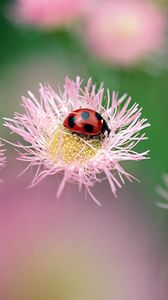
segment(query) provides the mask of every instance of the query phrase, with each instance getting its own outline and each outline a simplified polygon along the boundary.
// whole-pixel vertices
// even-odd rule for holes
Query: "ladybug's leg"
[[[105,137],[105,133],[102,132],[97,135],[95,137],[102,142],[103,141]]]
[[[84,134],[76,132],[72,132],[73,136],[75,136],[85,140],[89,139],[89,135]]]
[[[98,135],[99,139],[101,140],[105,138],[104,132],[100,132],[102,133]]]
[[[99,139],[101,141],[103,137],[103,134],[102,133],[97,135],[96,134],[95,139]]]
[[[82,139],[87,140],[89,138],[88,135],[80,133],[79,135]]]
[[[78,133],[74,132],[72,132],[73,137],[76,138],[78,137]]]

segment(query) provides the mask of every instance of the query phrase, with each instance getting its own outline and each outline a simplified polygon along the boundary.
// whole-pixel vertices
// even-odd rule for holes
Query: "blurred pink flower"
[[[81,18],[86,12],[88,8],[90,1],[86,0],[77,1],[75,0],[20,0],[16,0],[10,7],[9,12],[10,16],[17,22],[27,23],[28,24],[43,28],[53,28],[66,25],[71,23]]]
[[[159,187],[161,186],[157,187],[157,191],[160,196],[168,202],[168,174],[165,174],[163,177],[163,181],[165,185],[165,188]],[[168,203],[164,203],[160,202],[156,204],[159,205],[157,206],[168,209]]]
[[[5,167],[6,162],[6,158],[4,154],[5,149],[4,151],[3,146],[0,141],[0,171],[1,169],[1,168]]]
[[[95,182],[100,182],[103,180],[99,175],[104,172],[109,182],[112,192],[116,195],[116,187],[121,187],[125,177],[131,181],[133,177],[129,174],[121,167],[120,162],[130,160],[137,161],[147,158],[148,151],[138,153],[133,149],[138,143],[147,137],[139,132],[148,126],[147,119],[141,118],[142,109],[135,103],[132,107],[128,108],[132,97],[127,97],[127,93],[118,99],[118,94],[114,92],[111,95],[108,89],[105,98],[102,84],[96,92],[96,86],[92,84],[92,79],[88,80],[86,87],[82,89],[81,84],[82,82],[78,76],[75,82],[66,77],[63,93],[58,94],[49,86],[41,86],[39,91],[40,97],[40,101],[29,91],[29,98],[23,97],[22,104],[25,110],[23,114],[15,113],[14,119],[5,118],[6,122],[5,124],[11,131],[16,133],[24,139],[28,143],[27,147],[20,143],[16,144],[20,153],[20,159],[29,163],[28,168],[32,166],[36,166],[37,170],[31,186],[36,184],[49,175],[63,173],[63,179],[56,196],[59,196],[64,187],[66,182],[75,182],[79,184],[79,190],[84,186],[86,190],[98,204],[98,202],[91,193],[90,188],[94,186]],[[107,122],[111,131],[110,135],[102,139],[99,137],[90,138],[90,137],[83,138],[80,135],[74,134],[63,126],[63,122],[68,113],[78,108],[90,108],[100,113]]]
[[[0,190],[0,267],[0,300],[44,300],[48,299],[69,300],[110,300],[114,299],[121,300],[162,300],[158,295],[159,286],[158,281],[158,266],[159,249],[152,224],[142,209],[139,210],[134,201],[129,201],[125,194],[122,203],[110,201],[111,193],[107,191],[106,184],[98,187],[100,196],[104,199],[106,204],[101,210],[94,206],[92,202],[88,203],[82,200],[83,195],[79,195],[69,186],[65,195],[55,202],[55,187],[58,183],[53,179],[34,189],[25,190],[25,183],[16,180],[18,169],[11,168],[6,171],[7,180]]]
[[[86,37],[91,50],[105,61],[124,66],[132,65],[137,63],[144,59],[148,55],[156,52],[162,47],[165,36],[166,21],[163,15],[157,6],[153,5],[151,1],[143,0],[139,1],[135,0],[111,0],[107,1],[100,1],[100,3],[90,15],[86,24]]]

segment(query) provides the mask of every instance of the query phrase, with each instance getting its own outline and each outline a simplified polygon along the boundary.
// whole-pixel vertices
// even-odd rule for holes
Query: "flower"
[[[9,8],[9,14],[15,21],[36,26],[40,28],[46,28],[50,29],[66,25],[71,23],[81,18],[85,13],[89,4],[89,1],[63,0],[35,0],[37,1],[29,0],[16,0]]]
[[[102,83],[97,91],[91,79],[88,80],[86,87],[82,89],[80,77],[77,77],[75,82],[66,77],[63,93],[57,93],[48,85],[44,86],[40,85],[39,96],[39,100],[29,91],[29,97],[22,97],[22,105],[24,108],[24,114],[16,113],[13,119],[6,118],[5,126],[23,138],[29,144],[27,145],[16,143],[20,154],[19,159],[29,163],[27,169],[31,166],[37,166],[37,171],[31,185],[32,186],[38,183],[48,175],[63,173],[63,178],[57,193],[58,197],[62,191],[66,182],[76,182],[79,186],[79,191],[84,186],[86,190],[98,204],[99,203],[91,192],[90,188],[94,186],[95,182],[102,182],[101,173],[104,172],[110,184],[112,192],[116,195],[116,187],[121,187],[121,183],[124,183],[124,176],[131,181],[132,176],[126,172],[120,164],[121,161],[135,160],[137,161],[147,158],[148,151],[139,153],[132,149],[136,144],[145,139],[145,134],[140,134],[140,131],[148,126],[147,119],[141,118],[141,108],[135,103],[132,107],[128,108],[131,100],[126,94],[119,98],[117,93],[113,92],[111,97],[109,89],[105,97]],[[68,113],[78,108],[89,108],[96,111],[101,114],[108,124],[111,131],[109,137],[105,132],[105,137],[96,136],[92,138],[88,136],[84,138],[80,135],[74,134],[62,125]]]
[[[0,168],[1,170],[4,166],[5,167],[6,162],[6,158],[4,154],[5,149],[4,151],[3,146],[0,141]]]
[[[23,186],[26,184],[23,177],[22,185],[17,179],[18,167],[14,165],[4,171],[8,179],[0,190],[0,242],[1,246],[0,265],[0,299],[13,300],[44,300],[48,299],[69,300],[100,300],[104,299],[109,300],[115,299],[120,300],[155,300],[161,285],[158,277],[161,248],[159,249],[156,233],[145,206],[140,209],[130,197],[123,193],[121,202],[111,202],[110,190],[105,194],[106,183],[104,182],[102,187],[99,186],[99,193],[103,195],[106,205],[101,209],[96,209],[92,202],[88,208],[88,203],[84,201],[76,201],[78,193],[73,191],[69,185],[66,195],[56,202],[52,201],[55,196],[55,180],[47,181],[39,188],[26,190]]]
[[[161,48],[165,39],[166,21],[163,14],[156,5],[148,1],[140,0],[111,0],[109,1],[102,1],[92,13],[86,23],[86,32],[85,34],[87,42],[92,52],[105,61],[123,66],[127,66],[137,64],[151,54],[157,53]]]
[[[166,189],[161,188],[160,185],[158,188],[157,186],[157,191],[160,196],[167,201],[168,201],[168,174],[164,174],[163,176],[163,180],[166,187]],[[164,203],[159,203],[161,202],[157,203],[158,206],[164,208],[168,209],[168,204]]]

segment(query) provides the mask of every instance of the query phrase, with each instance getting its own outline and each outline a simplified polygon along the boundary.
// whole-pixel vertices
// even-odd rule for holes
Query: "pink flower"
[[[123,66],[133,65],[144,59],[147,55],[158,52],[163,44],[165,35],[166,25],[165,19],[163,15],[155,5],[148,1],[140,0],[111,0],[109,1],[102,1],[91,14],[86,25],[86,35],[89,47],[96,55],[106,61]]]
[[[7,300],[96,300],[110,300],[114,299],[121,300],[155,300],[162,299],[157,295],[160,288],[158,277],[159,271],[158,258],[160,254],[155,236],[154,228],[152,229],[152,223],[145,217],[147,213],[135,206],[135,201],[129,201],[130,197],[124,195],[121,202],[110,202],[111,193],[107,191],[105,181],[99,189],[99,193],[104,199],[105,205],[101,210],[96,208],[92,203],[88,203],[79,199],[78,194],[69,186],[66,194],[57,201],[53,201],[55,194],[55,187],[57,183],[54,178],[35,189],[25,190],[25,182],[20,183],[16,178],[18,171],[11,167],[5,171],[8,179],[0,191],[0,242],[1,246],[0,253],[0,300]],[[81,194],[80,198],[85,197]]]
[[[3,146],[0,141],[0,171],[1,169],[1,168],[5,167],[6,162],[6,158],[4,154],[5,149],[4,151]]]
[[[163,177],[163,181],[166,187],[165,189],[164,187],[164,189],[159,186],[158,188],[157,186],[157,191],[160,196],[168,202],[168,174],[165,174]],[[156,204],[159,205],[157,206],[168,209],[168,203],[162,203],[160,202]]]
[[[63,174],[63,178],[56,196],[59,196],[64,187],[66,182],[77,182],[81,191],[82,185],[93,198],[98,203],[92,194],[90,188],[94,186],[95,182],[102,182],[101,174],[104,173],[108,179],[112,192],[116,195],[116,188],[121,186],[124,181],[124,177],[131,181],[133,177],[124,170],[120,162],[129,160],[138,161],[147,158],[148,151],[138,153],[133,149],[138,143],[146,138],[144,133],[139,133],[145,128],[149,126],[145,118],[141,118],[142,109],[136,103],[129,107],[131,97],[127,97],[127,93],[118,99],[118,93],[112,92],[112,95],[108,89],[105,96],[102,84],[96,92],[96,86],[92,84],[92,80],[89,79],[85,88],[81,87],[82,82],[78,76],[75,82],[66,78],[63,92],[58,94],[49,86],[40,86],[39,95],[39,100],[29,91],[29,97],[22,97],[22,105],[24,108],[24,113],[15,113],[14,119],[7,119],[5,124],[11,131],[16,133],[25,140],[28,144],[15,143],[20,153],[20,160],[28,162],[28,168],[36,165],[37,169],[31,185],[32,186],[38,183],[48,175]],[[100,113],[107,123],[111,132],[109,136],[106,133],[104,139],[97,135],[93,138],[87,136],[84,138],[80,135],[74,134],[63,126],[64,120],[70,112],[79,108],[89,108]]]
[[[72,0],[33,0],[16,0],[10,7],[10,11],[9,13],[15,21],[32,25],[43,28],[53,28],[66,25],[75,21],[81,18],[86,11],[90,1],[85,0],[80,1]]]

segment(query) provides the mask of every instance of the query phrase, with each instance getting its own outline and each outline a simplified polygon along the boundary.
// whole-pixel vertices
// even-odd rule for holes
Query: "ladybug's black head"
[[[107,123],[103,118],[103,123],[101,132],[104,134],[106,130],[108,133],[108,138],[109,136],[111,131],[107,124]]]

